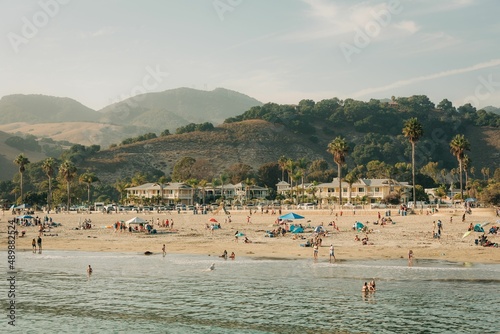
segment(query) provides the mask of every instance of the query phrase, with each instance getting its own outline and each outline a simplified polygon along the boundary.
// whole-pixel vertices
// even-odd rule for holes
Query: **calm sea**
[[[101,253],[58,251],[45,251],[42,255],[29,252],[17,253],[16,300],[18,309],[15,330],[8,326],[6,317],[2,317],[1,332],[40,333],[496,333],[500,332],[500,266],[417,260],[411,269],[404,260],[379,261],[343,261],[332,265],[326,262],[315,262],[311,259],[293,260],[238,258],[234,261],[206,256],[161,254],[149,256],[127,253]],[[363,282],[375,278],[378,291],[365,296],[360,292]],[[6,315],[8,282],[1,280],[2,314]],[[0,270],[7,273],[7,255],[4,251],[0,255]],[[89,280],[86,274],[86,267],[90,264],[95,271]],[[215,262],[215,271],[207,270]]]

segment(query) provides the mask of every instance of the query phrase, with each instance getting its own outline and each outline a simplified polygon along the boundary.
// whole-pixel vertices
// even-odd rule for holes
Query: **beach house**
[[[182,183],[173,183],[162,184],[158,183],[148,183],[133,187],[126,188],[128,202],[133,203],[137,201],[144,201],[144,199],[148,199],[151,203],[156,203],[160,202],[164,204],[178,204],[193,205],[194,197],[194,189],[189,185]]]
[[[358,202],[362,201],[366,203],[376,203],[382,201],[390,194],[395,192],[400,196],[401,202],[405,203],[409,200],[412,187],[406,182],[401,182],[391,179],[360,179],[351,185],[344,181],[342,183],[342,194],[343,202]],[[315,195],[322,204],[327,204],[338,200],[340,193],[340,184],[338,178],[334,178],[332,182],[315,185],[316,190]]]

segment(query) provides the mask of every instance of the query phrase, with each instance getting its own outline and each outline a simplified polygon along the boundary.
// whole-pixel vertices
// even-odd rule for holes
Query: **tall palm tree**
[[[304,195],[305,191],[305,184],[304,186],[305,180],[306,172],[310,162],[307,158],[300,158],[296,163],[297,168],[299,169],[301,174],[302,190],[302,196]]]
[[[208,181],[204,179],[203,179],[199,181],[199,186],[202,190],[202,204],[205,204],[205,195],[206,189],[205,189],[207,185]]]
[[[54,175],[55,171],[55,160],[51,157],[50,157],[43,161],[41,168],[45,173],[48,178],[48,189],[47,202],[48,210],[50,213],[52,202],[52,179]]]
[[[471,162],[471,160],[469,156],[465,154],[464,153],[463,164],[463,170],[465,173],[465,188],[467,191],[468,194],[469,178],[469,169]]]
[[[29,159],[22,154],[19,154],[15,160],[13,161],[19,166],[20,178],[20,195],[21,203],[23,200],[23,174],[25,171],[25,166],[30,163]]]
[[[332,142],[329,143],[327,151],[333,155],[333,161],[337,164],[338,168],[339,192],[339,204],[342,205],[342,168],[345,163],[346,156],[349,151],[349,147],[345,139],[339,136],[335,138]]]
[[[415,145],[418,140],[422,137],[423,133],[423,129],[422,125],[417,118],[411,118],[404,123],[404,126],[402,131],[404,136],[408,139],[411,144],[412,148],[412,178],[413,194],[413,198],[414,208],[416,208],[416,204],[415,171]]]
[[[463,194],[463,179],[462,175],[463,167],[463,162],[465,154],[465,151],[470,151],[470,144],[463,134],[457,134],[450,143],[450,150],[453,155],[457,158],[459,165],[458,171],[459,175],[460,185],[461,197],[462,201],[464,197]]]
[[[67,209],[69,212],[70,204],[70,184],[71,182],[75,177],[77,173],[77,169],[75,165],[70,161],[69,160],[65,160],[61,165],[59,169],[59,172],[62,178],[66,181],[67,185]]]
[[[94,173],[87,170],[85,173],[81,174],[79,178],[79,182],[84,183],[86,184],[87,188],[87,193],[88,197],[87,201],[89,205],[90,203],[90,190],[92,183],[97,182],[99,181],[98,177]]]
[[[286,167],[286,163],[287,165],[288,158],[286,158],[283,154],[278,160],[278,165],[282,172],[282,176],[281,181],[284,181],[284,174]]]
[[[292,200],[293,198],[293,176],[295,172],[296,168],[296,164],[292,159],[288,159],[285,165],[285,167],[287,171],[290,187],[291,195]]]

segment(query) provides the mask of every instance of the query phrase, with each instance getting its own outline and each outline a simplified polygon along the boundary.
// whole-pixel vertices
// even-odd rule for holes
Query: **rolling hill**
[[[49,137],[55,140],[63,140],[84,145],[99,145],[106,147],[114,143],[118,143],[122,140],[149,132],[159,133],[166,129],[173,132],[179,127],[192,123],[210,122],[216,124],[222,123],[224,119],[238,115],[252,107],[262,105],[259,101],[240,93],[221,88],[210,91],[204,91],[186,88],[180,88],[161,92],[143,94],[106,107],[99,111],[93,110],[72,99],[40,95],[14,95],[4,96],[0,101],[0,131],[21,135],[30,134],[40,137]]]
[[[173,131],[177,128],[192,123],[210,122],[216,124],[222,123],[226,118],[238,115],[254,106],[262,105],[262,103],[241,93],[221,88],[210,91],[204,91],[187,88],[180,88],[156,93],[149,93],[133,97],[99,110],[103,115],[100,122],[122,125],[129,125],[152,129],[153,132],[160,132],[166,129]]]

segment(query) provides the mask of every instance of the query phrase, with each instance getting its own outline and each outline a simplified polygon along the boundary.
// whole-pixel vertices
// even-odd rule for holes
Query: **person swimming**
[[[212,263],[209,268],[210,272],[211,271],[215,270],[215,263]]]

